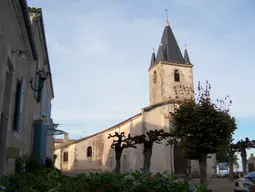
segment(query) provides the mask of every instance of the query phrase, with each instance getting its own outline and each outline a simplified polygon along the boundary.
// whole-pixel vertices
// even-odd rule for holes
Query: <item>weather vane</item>
[[[168,22],[168,9],[164,9],[166,12],[166,19]]]

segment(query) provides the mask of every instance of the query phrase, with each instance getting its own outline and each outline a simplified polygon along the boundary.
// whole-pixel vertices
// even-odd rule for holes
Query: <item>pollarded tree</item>
[[[151,162],[152,151],[154,143],[161,144],[163,140],[170,136],[169,133],[165,132],[162,128],[161,130],[155,129],[156,130],[151,130],[146,132],[145,134],[134,136],[133,139],[136,144],[143,144],[143,151],[144,159],[143,172],[146,173],[150,172],[150,168]]]
[[[237,154],[234,154],[234,166],[232,167],[236,168],[236,171],[238,171],[240,166],[239,165],[238,161],[239,159]]]
[[[219,151],[217,154],[216,152],[216,160],[218,163],[229,162],[229,158],[227,150],[223,151]]]
[[[233,143],[233,139],[231,139],[231,141],[226,149],[223,150],[217,153],[216,154],[216,159],[218,163],[220,162],[224,162],[228,163],[229,171],[229,180],[233,180],[234,178],[233,174],[234,170],[234,167],[238,167],[239,166],[238,162],[238,158],[236,153],[238,152],[238,147],[236,143]]]
[[[247,172],[247,154],[246,150],[248,149],[255,148],[255,140],[249,140],[248,136],[247,138],[246,136],[245,140],[241,140],[237,142],[238,152],[240,152],[242,161],[243,174],[246,174]]]
[[[124,133],[124,132],[119,133],[117,132],[116,131],[114,135],[109,134],[108,139],[113,138],[117,138],[117,140],[113,140],[113,143],[111,145],[111,149],[112,147],[115,151],[116,166],[115,171],[119,173],[120,172],[121,162],[121,157],[122,153],[125,148],[136,148],[135,143],[129,134],[127,138]]]
[[[238,149],[237,144],[233,143],[233,140],[231,140],[231,142],[228,146],[227,151],[228,155],[229,169],[229,180],[233,180],[234,178],[233,173],[234,165],[238,164],[237,159],[236,152],[238,152]]]
[[[200,161],[199,162],[200,174],[200,183],[207,183],[206,161],[209,154],[214,154],[227,148],[228,145],[232,137],[233,132],[236,130],[236,126],[235,119],[229,115],[229,107],[233,101],[229,101],[229,97],[226,97],[225,100],[217,100],[214,103],[210,98],[210,92],[211,86],[207,81],[205,89],[198,82],[198,91],[195,95],[195,98],[186,99],[182,102],[180,102],[172,115],[173,119],[173,133],[178,141],[180,141],[180,144],[184,151],[186,158]]]

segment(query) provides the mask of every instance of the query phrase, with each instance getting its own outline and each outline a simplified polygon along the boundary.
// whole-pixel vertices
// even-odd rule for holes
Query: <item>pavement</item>
[[[214,178],[208,181],[209,183],[208,189],[212,190],[212,192],[233,192],[234,186],[234,181],[229,181],[228,178]],[[192,179],[191,182],[194,183],[199,183],[199,179]]]

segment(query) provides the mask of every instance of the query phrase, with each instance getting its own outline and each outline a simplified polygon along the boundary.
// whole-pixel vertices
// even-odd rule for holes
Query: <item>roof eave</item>
[[[42,31],[43,42],[45,50],[46,57],[49,71],[50,73],[51,74],[51,69],[50,64],[48,52],[46,40],[45,31],[43,17],[42,9],[40,8],[33,8],[29,7],[28,9],[33,12],[35,12],[40,13],[39,18],[41,23]],[[53,84],[52,75],[51,75],[50,75],[51,88],[52,94],[52,98],[54,98],[54,91]]]
[[[48,52],[46,41],[45,31],[43,19],[42,12],[41,10],[41,14],[40,17],[42,25],[42,29],[44,44],[46,54],[47,64],[48,62],[48,67],[50,74],[51,74],[51,69],[50,64]],[[54,91],[53,84],[52,75],[51,75],[50,75],[51,88],[52,94],[52,98],[54,98]]]
[[[27,31],[30,44],[32,52],[32,54],[34,58],[34,60],[37,60],[37,54],[35,46],[33,37],[32,32],[31,25],[29,17],[28,8],[26,0],[20,0],[20,4],[21,6],[22,12],[24,19]]]
[[[120,126],[124,125],[129,122],[141,116],[142,114],[143,113],[139,113],[135,115],[117,124],[116,124],[113,126],[109,128],[95,134],[88,136],[84,138],[82,138],[73,142],[69,143],[68,143],[61,145],[55,147],[55,150],[65,147],[66,147],[72,144],[78,143],[78,142],[86,140],[92,137],[97,136],[106,132],[109,131],[113,130]]]

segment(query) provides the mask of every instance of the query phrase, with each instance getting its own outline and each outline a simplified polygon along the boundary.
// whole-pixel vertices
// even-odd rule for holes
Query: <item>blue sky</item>
[[[49,54],[53,76],[55,95],[52,114],[55,122],[60,124],[59,128],[69,132],[69,136],[73,139],[83,137],[107,128],[139,112],[141,108],[149,104],[148,70],[152,49],[158,47],[165,24],[165,14],[164,9],[168,8],[169,22],[181,49],[187,44],[191,61],[194,65],[194,82],[210,80],[213,95],[219,97],[230,95],[233,102],[231,112],[237,119],[238,129],[235,136],[237,140],[248,136],[255,140],[255,129],[254,93],[253,84],[255,80],[254,72],[255,50],[255,1],[251,0],[244,1],[240,0],[170,0],[106,0],[28,0],[29,7],[42,7]]]

